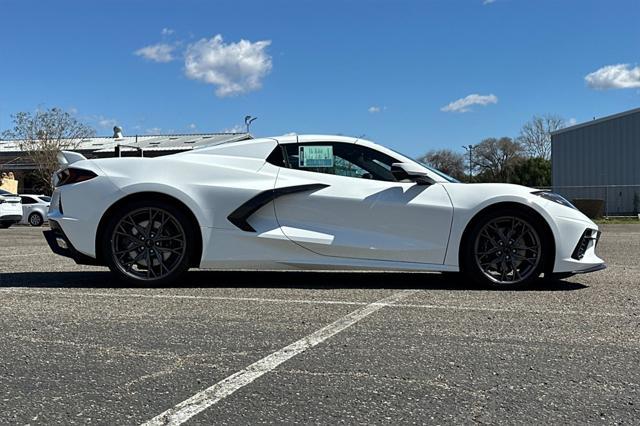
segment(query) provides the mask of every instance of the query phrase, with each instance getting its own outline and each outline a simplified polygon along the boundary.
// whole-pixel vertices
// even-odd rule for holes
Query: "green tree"
[[[543,158],[535,157],[537,158],[529,158],[519,161],[514,167],[510,182],[531,187],[547,187],[551,185],[551,161]]]

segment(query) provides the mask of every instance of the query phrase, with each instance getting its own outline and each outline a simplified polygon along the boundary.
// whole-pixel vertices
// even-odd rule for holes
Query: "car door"
[[[23,219],[26,219],[29,215],[33,209],[37,202],[35,199],[29,196],[20,196],[21,200],[23,212]]]
[[[419,185],[413,182],[397,182],[390,172],[390,164],[397,161],[387,155],[367,147],[342,142],[312,143],[296,143],[283,145],[286,164],[278,173],[276,188],[309,186],[309,190],[292,193],[275,199],[274,203],[277,220],[284,234],[293,242],[320,255],[338,257],[377,260],[443,264],[453,215],[451,201],[442,185]]]

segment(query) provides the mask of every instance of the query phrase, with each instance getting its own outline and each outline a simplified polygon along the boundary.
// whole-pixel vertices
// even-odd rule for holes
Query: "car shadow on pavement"
[[[295,272],[257,271],[197,271],[190,271],[180,283],[164,286],[150,285],[146,288],[291,288],[308,289],[348,289],[359,288],[384,289],[388,288],[399,289],[448,290],[496,290],[490,287],[481,287],[460,274],[381,272]],[[0,277],[0,289],[4,287],[44,288],[140,288],[133,285],[119,281],[110,272],[92,271],[80,271],[76,272],[27,272],[3,273]],[[528,291],[569,291],[580,290],[589,287],[578,282],[562,280],[545,280],[541,279],[520,290]]]

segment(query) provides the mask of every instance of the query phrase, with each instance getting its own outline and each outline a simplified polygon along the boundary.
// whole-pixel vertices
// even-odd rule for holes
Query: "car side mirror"
[[[410,163],[393,163],[391,166],[391,172],[398,181],[407,180],[407,179],[415,182],[419,185],[432,185],[436,183],[427,173],[426,171],[417,165]]]

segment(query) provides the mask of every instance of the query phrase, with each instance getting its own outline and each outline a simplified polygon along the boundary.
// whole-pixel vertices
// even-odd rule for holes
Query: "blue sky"
[[[640,106],[640,0],[446,0],[200,1],[187,0],[65,1],[0,0],[0,131],[9,127],[11,113],[56,105],[71,111],[96,128],[99,135],[110,135],[114,122],[122,126],[125,134],[205,132],[230,130],[241,124],[245,113],[260,117],[251,128],[256,137],[288,133],[337,133],[365,137],[415,156],[434,148],[455,148],[493,136],[516,136],[521,125],[534,114],[554,113],[580,122]]]

